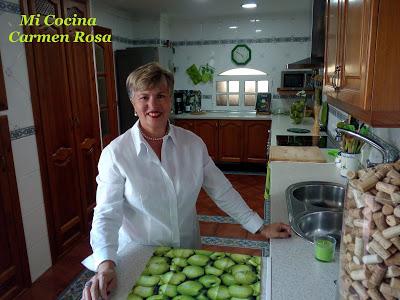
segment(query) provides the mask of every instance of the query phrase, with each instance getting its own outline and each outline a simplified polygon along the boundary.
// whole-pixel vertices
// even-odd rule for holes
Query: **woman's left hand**
[[[262,235],[268,239],[275,238],[287,238],[291,237],[291,230],[289,225],[282,223],[272,223],[274,224],[264,225],[260,233]]]

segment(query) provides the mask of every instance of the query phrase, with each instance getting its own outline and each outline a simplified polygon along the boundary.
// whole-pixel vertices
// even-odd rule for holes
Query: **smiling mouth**
[[[161,116],[161,112],[150,112],[146,114],[152,118],[157,118]]]

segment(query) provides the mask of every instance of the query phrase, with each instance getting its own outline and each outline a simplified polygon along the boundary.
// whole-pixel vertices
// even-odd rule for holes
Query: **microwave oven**
[[[290,89],[306,89],[313,88],[312,75],[312,71],[308,70],[307,71],[303,70],[284,70],[286,71],[282,71],[281,80],[281,88]]]

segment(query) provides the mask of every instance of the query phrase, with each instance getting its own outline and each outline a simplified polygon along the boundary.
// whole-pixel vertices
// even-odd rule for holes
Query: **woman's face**
[[[170,91],[165,81],[162,81],[160,84],[152,88],[142,91],[135,91],[133,96],[132,103],[137,114],[142,128],[148,133],[158,137],[164,135],[171,109],[171,98]]]

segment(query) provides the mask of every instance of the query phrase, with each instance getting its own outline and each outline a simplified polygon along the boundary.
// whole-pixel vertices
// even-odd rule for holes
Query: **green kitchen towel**
[[[267,165],[267,169],[266,180],[265,187],[264,198],[265,200],[269,200],[270,192],[270,172],[271,174],[269,163],[268,161]]]
[[[322,126],[326,127],[327,126],[328,112],[328,104],[327,102],[323,102],[322,106],[321,115],[321,120]]]

